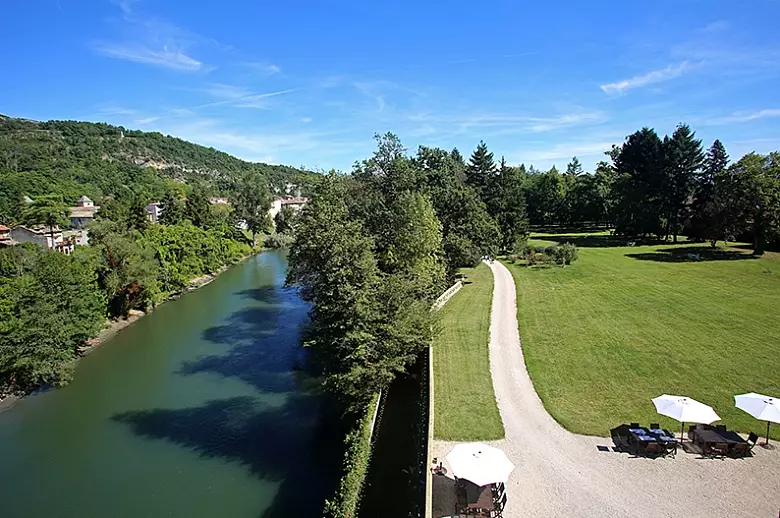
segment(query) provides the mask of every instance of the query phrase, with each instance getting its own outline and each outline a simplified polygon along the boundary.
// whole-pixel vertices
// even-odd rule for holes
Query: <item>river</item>
[[[266,252],[221,274],[214,282],[165,305],[122,331],[80,361],[71,385],[30,396],[0,415],[0,514],[3,518],[55,516],[60,517],[244,517],[319,516],[325,498],[334,490],[341,460],[343,435],[317,380],[304,373],[305,353],[299,343],[308,308],[293,291],[283,288],[286,260],[282,252]]]

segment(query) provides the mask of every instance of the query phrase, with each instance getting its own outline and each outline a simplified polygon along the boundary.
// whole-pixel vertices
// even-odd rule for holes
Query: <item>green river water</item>
[[[342,438],[325,398],[319,393],[319,382],[302,372],[306,357],[299,343],[308,308],[293,291],[282,288],[287,260],[281,252],[267,252],[231,269],[205,287],[167,303],[118,334],[81,361],[70,386],[30,396],[0,415],[0,518],[33,517],[235,517],[320,516],[323,501],[334,488],[342,453],[340,446]]]

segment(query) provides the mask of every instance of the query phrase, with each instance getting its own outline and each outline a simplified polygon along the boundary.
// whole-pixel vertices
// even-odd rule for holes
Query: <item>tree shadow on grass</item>
[[[552,236],[544,236],[540,238],[561,245],[565,243],[570,243],[580,248],[604,248],[653,245],[662,244],[673,245],[663,240],[647,238],[631,238],[623,236],[607,235],[556,235]]]
[[[686,246],[688,247],[668,248],[659,249],[653,252],[628,254],[624,256],[639,260],[663,262],[681,263],[686,262],[717,261],[746,260],[757,259],[753,255],[737,251],[714,248],[696,247]]]
[[[114,415],[112,419],[129,427],[137,435],[145,438],[168,441],[191,451],[204,458],[220,458],[243,466],[259,479],[282,483],[270,506],[261,516],[267,518],[294,516],[318,516],[321,512],[324,501],[335,489],[343,450],[342,443],[343,431],[323,398],[312,394],[299,394],[288,397],[281,407],[270,407],[259,404],[255,398],[244,396],[209,401],[202,406],[177,409],[160,408],[125,412]]]

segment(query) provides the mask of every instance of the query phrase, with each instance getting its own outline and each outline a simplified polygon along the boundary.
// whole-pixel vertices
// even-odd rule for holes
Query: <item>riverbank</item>
[[[72,360],[75,364],[79,359],[89,354],[118,333],[136,322],[141,318],[149,314],[166,302],[177,299],[183,295],[197,290],[209,284],[226,271],[233,267],[244,263],[256,255],[264,251],[266,249],[260,248],[244,256],[235,264],[223,266],[214,273],[197,277],[189,281],[187,287],[165,297],[160,303],[146,311],[130,310],[127,318],[107,319],[105,327],[94,337],[86,341],[78,350],[78,356]],[[48,390],[48,388],[39,387],[27,393],[21,394],[0,392],[0,413],[11,408],[26,396],[42,390]]]

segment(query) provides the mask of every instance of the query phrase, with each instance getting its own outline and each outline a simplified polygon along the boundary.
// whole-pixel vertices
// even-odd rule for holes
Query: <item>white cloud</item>
[[[313,119],[310,117],[304,117],[299,120],[304,123],[308,123],[312,122]]]
[[[764,109],[754,112],[738,112],[728,116],[708,120],[706,123],[710,125],[715,125],[733,123],[746,122],[766,118],[780,117],[780,109]]]
[[[207,103],[196,106],[193,108],[203,108],[217,106],[231,106],[241,108],[259,108],[263,109],[268,107],[267,100],[269,98],[287,94],[301,90],[301,88],[293,88],[273,92],[261,93],[251,93],[241,87],[235,87],[228,85],[217,85],[216,88],[208,89],[203,90],[223,99],[221,100]]]
[[[148,124],[156,121],[162,118],[163,117],[157,116],[150,116],[152,117],[148,117],[140,119],[134,120],[135,124],[142,125]]]
[[[680,76],[691,67],[688,61],[684,61],[676,65],[670,65],[663,69],[651,71],[645,74],[616,82],[600,85],[601,90],[608,94],[617,93],[619,94],[631,89],[670,80]]]
[[[175,50],[164,47],[159,50],[154,50],[142,45],[97,45],[94,49],[98,52],[112,58],[153,65],[175,70],[188,71],[197,71],[201,69],[203,65],[201,62],[187,55],[180,50]]]
[[[264,62],[247,62],[242,64],[243,65],[254,70],[261,72],[265,75],[272,75],[280,73],[281,69],[278,65],[270,63]]]

